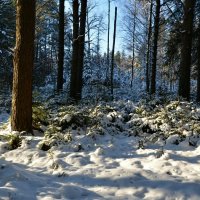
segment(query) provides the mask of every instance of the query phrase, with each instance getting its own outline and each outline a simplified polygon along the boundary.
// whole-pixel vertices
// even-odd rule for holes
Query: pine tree
[[[17,131],[32,131],[32,74],[34,59],[34,43],[35,21],[35,0],[17,0],[16,3],[17,12],[16,19],[16,43],[13,62],[14,64],[13,80],[12,109],[11,124],[12,130]]]

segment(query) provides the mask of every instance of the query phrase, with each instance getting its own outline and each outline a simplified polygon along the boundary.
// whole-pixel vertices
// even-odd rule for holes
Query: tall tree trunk
[[[180,96],[187,99],[185,100],[189,100],[190,98],[190,84],[191,64],[191,54],[192,44],[193,24],[195,1],[196,2],[195,0],[185,0],[184,9],[184,17],[182,34],[182,44],[181,53],[180,70],[179,89],[179,96]]]
[[[198,57],[197,60],[198,58],[197,63],[197,69],[198,73],[197,82],[197,102],[200,102],[200,21],[199,23],[198,32],[197,30],[198,34],[198,44],[197,55]]]
[[[117,7],[115,7],[115,13],[114,26],[113,41],[112,55],[111,64],[111,97],[113,101],[114,95],[113,97],[114,93],[113,91],[114,89],[113,81],[114,69],[114,60],[115,46],[116,34],[116,30],[117,16]]]
[[[14,62],[13,82],[12,105],[11,126],[12,130],[17,131],[32,131],[32,74],[34,59],[34,50],[35,16],[35,0],[17,0],[16,5],[17,10],[16,21],[16,43],[13,64]]]
[[[107,41],[107,61],[106,76],[106,80],[109,80],[108,76],[109,77],[110,60],[110,4],[111,0],[108,0],[108,26]]]
[[[63,88],[63,73],[64,57],[64,26],[65,28],[64,19],[64,13],[65,5],[64,7],[65,0],[59,0],[59,34],[58,55],[58,66],[57,83],[57,92],[61,91]]]
[[[151,44],[152,28],[152,13],[153,7],[153,3],[152,1],[154,0],[151,0],[150,8],[149,19],[148,35],[147,46],[146,61],[146,92],[149,93],[150,86],[149,81],[149,75],[150,61],[149,63],[150,59],[150,50]]]
[[[152,62],[152,66],[151,83],[151,94],[155,94],[156,92],[156,75],[157,55],[158,41],[159,31],[160,15],[160,9],[161,7],[160,0],[156,0],[156,13],[154,25],[155,26],[154,30],[154,34],[153,49]]]
[[[132,51],[132,69],[131,72],[132,70],[131,74],[132,72],[131,77],[131,88],[133,85],[134,72],[134,68],[135,56],[135,37],[136,23],[136,0],[134,3],[134,15],[133,24],[134,22],[133,27],[133,31],[132,44],[133,42],[132,46],[133,44]]]
[[[87,53],[89,65],[91,68],[90,64],[91,66],[91,45],[90,36],[90,32],[89,17],[89,9],[87,9],[87,22],[86,20],[87,25],[87,29],[88,43],[88,48]],[[92,72],[92,69],[91,70]]]
[[[109,67],[109,50],[110,52],[109,48],[110,44],[109,45],[110,41],[110,0],[108,0],[108,26],[107,41],[107,62]]]
[[[78,69],[79,67],[78,73],[78,77],[77,75],[78,81],[77,92],[77,96],[76,100],[80,100],[82,96],[83,79],[83,75],[84,59],[85,35],[86,23],[87,5],[87,0],[81,0],[81,5],[80,22],[80,27],[79,44],[79,50]]]
[[[73,0],[73,41],[72,62],[71,71],[70,88],[70,97],[74,100],[76,99],[77,87],[77,79],[78,63],[79,43],[78,39],[79,33],[79,1],[77,0]]]

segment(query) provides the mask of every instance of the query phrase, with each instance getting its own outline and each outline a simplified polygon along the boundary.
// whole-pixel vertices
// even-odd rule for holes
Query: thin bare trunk
[[[117,7],[115,7],[115,13],[114,26],[113,41],[112,55],[111,64],[111,97],[113,101],[114,95],[113,97],[114,91],[113,93],[114,88],[113,90],[114,86],[113,82],[114,68],[114,60],[115,46],[116,34],[116,30],[117,16]]]
[[[106,75],[106,79],[109,79],[108,76],[109,78],[109,74],[110,62],[110,1],[112,0],[108,0],[108,26],[107,41],[107,64]]]
[[[149,20],[148,35],[147,46],[146,61],[146,92],[149,93],[150,86],[149,81],[149,75],[150,61],[149,63],[150,59],[150,50],[151,44],[152,28],[152,16],[153,4],[152,0],[151,0],[150,11]]]
[[[132,70],[131,79],[131,88],[133,85],[134,74],[134,70],[135,56],[135,37],[136,23],[136,2],[135,0],[134,11],[134,17],[133,21],[134,19],[133,24],[134,22],[133,26],[133,30],[132,43],[133,43],[132,46],[133,44],[132,51],[132,68],[131,72]]]

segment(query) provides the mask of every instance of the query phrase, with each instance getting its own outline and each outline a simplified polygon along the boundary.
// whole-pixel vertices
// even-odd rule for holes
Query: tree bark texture
[[[17,0],[16,5],[17,10],[16,19],[16,43],[13,62],[14,64],[13,81],[12,104],[11,126],[13,131],[32,131],[32,74],[34,59],[34,44],[35,22],[35,0]]]

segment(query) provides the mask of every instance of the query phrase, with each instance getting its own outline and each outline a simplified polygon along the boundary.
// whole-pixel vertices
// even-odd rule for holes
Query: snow
[[[80,200],[96,200],[100,199],[119,200],[139,200],[143,199],[148,200],[170,200],[174,199],[179,200],[196,200],[200,199],[200,139],[191,138],[190,125],[186,123],[183,127],[184,135],[186,135],[185,140],[181,139],[179,134],[175,134],[171,135],[164,141],[160,138],[153,142],[155,135],[153,134],[149,136],[149,141],[145,142],[148,132],[138,136],[125,134],[130,125],[142,122],[147,125],[151,122],[144,112],[143,114],[135,113],[140,111],[139,107],[129,101],[125,107],[122,102],[114,103],[115,106],[107,113],[100,112],[98,105],[94,111],[96,116],[100,118],[103,125],[104,135],[94,134],[92,129],[87,131],[82,128],[73,131],[72,140],[67,142],[68,135],[63,136],[61,133],[57,133],[56,138],[58,145],[54,145],[47,151],[40,150],[41,143],[47,140],[41,133],[34,131],[35,136],[25,135],[22,136],[22,145],[18,148],[10,151],[8,147],[9,143],[0,138],[0,199],[4,200],[8,199],[19,200],[54,200],[58,199],[67,200],[75,199]],[[5,136],[10,134],[9,127],[9,123],[5,124],[8,119],[9,115],[5,113],[1,113],[0,118],[2,125],[0,128],[0,136]],[[128,109],[132,116],[129,122],[122,123]],[[60,120],[69,122],[71,117],[68,113],[63,116],[60,116]],[[163,131],[170,131],[169,125],[164,121],[161,127]],[[122,127],[123,131],[121,132],[116,128],[110,126],[111,123],[118,124]],[[184,111],[183,107],[177,106],[174,110],[178,108],[179,112]],[[196,145],[188,145],[193,139]],[[138,119],[140,115],[145,115],[145,117]],[[158,121],[159,116],[153,121]]]
[[[7,121],[10,116],[8,113],[4,112],[0,113],[0,125],[1,125],[6,122],[7,122]]]
[[[164,154],[157,158],[158,153],[154,148],[142,149],[137,149],[137,138],[118,137],[101,136],[101,144],[96,145],[96,149],[84,152],[72,152],[62,149],[56,148],[49,152],[45,152],[38,150],[34,144],[36,139],[30,139],[30,145],[25,145],[15,150],[6,152],[0,156],[0,193],[1,199],[14,199],[18,200],[33,199],[115,199],[199,199],[200,195],[199,187],[200,176],[199,159],[200,147],[196,149],[192,149],[188,151],[179,151],[172,149],[164,150]]]

